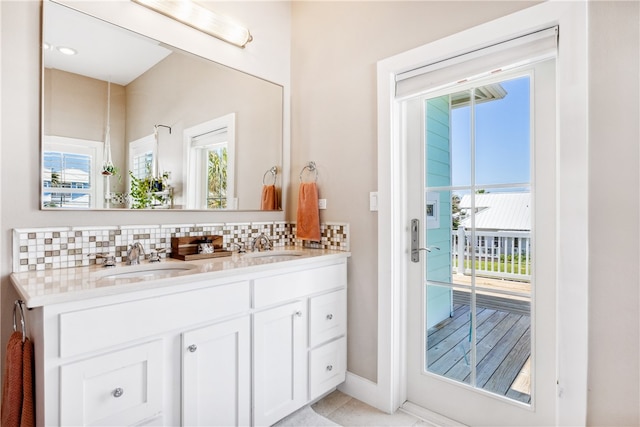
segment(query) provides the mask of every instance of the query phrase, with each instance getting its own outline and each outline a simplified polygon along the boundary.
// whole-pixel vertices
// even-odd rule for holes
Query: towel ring
[[[264,173],[262,183],[263,181],[263,185],[267,185],[265,181],[266,181],[268,174],[271,173],[272,175],[273,181],[272,185],[274,185],[276,184],[277,176],[277,168],[278,167],[274,166],[268,170]]]
[[[306,169],[307,170],[311,172],[314,172],[314,182],[317,182],[318,176],[318,171],[316,165],[314,161],[310,161],[307,165],[305,165],[301,171],[299,177],[301,183],[303,180],[303,175]]]
[[[19,300],[14,301],[13,316],[13,328],[14,332],[18,331],[17,326],[16,317],[17,311],[18,307],[20,311],[20,320],[22,336],[22,342],[25,342],[26,336],[26,320],[23,307],[23,301]]]

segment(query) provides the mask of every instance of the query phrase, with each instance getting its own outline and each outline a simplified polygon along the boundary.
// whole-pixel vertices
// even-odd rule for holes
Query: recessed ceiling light
[[[60,46],[61,47],[57,47],[57,50],[62,53],[66,55],[72,56],[77,54],[77,51],[73,49],[68,47]]]

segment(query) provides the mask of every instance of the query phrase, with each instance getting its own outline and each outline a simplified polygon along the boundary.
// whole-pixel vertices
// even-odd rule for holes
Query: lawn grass
[[[531,261],[528,262],[528,272],[527,269],[527,263],[521,261],[520,267],[518,264],[518,260],[513,260],[513,269],[511,260],[509,260],[505,263],[504,261],[486,260],[480,260],[476,259],[475,264],[475,269],[478,271],[484,271],[505,273],[511,273],[515,270],[514,274],[518,274],[522,275],[531,274]],[[465,269],[471,269],[471,260],[465,260]],[[454,266],[457,267],[457,260]]]

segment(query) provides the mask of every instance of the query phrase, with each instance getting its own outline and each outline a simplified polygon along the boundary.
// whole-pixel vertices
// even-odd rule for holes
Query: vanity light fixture
[[[131,0],[134,2],[207,34],[237,46],[244,48],[253,38],[248,29],[241,26],[223,16],[219,15],[212,11],[196,4],[189,0],[172,1],[162,0]]]

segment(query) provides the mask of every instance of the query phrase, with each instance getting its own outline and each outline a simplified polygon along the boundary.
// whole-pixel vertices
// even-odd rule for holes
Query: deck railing
[[[475,271],[477,276],[524,281],[531,281],[531,232],[496,232],[478,231],[474,232],[475,244],[473,240],[471,232],[459,226],[458,230],[452,230],[452,264],[454,272],[467,274],[471,274],[472,263],[475,257]],[[459,270],[464,267],[464,271]]]

